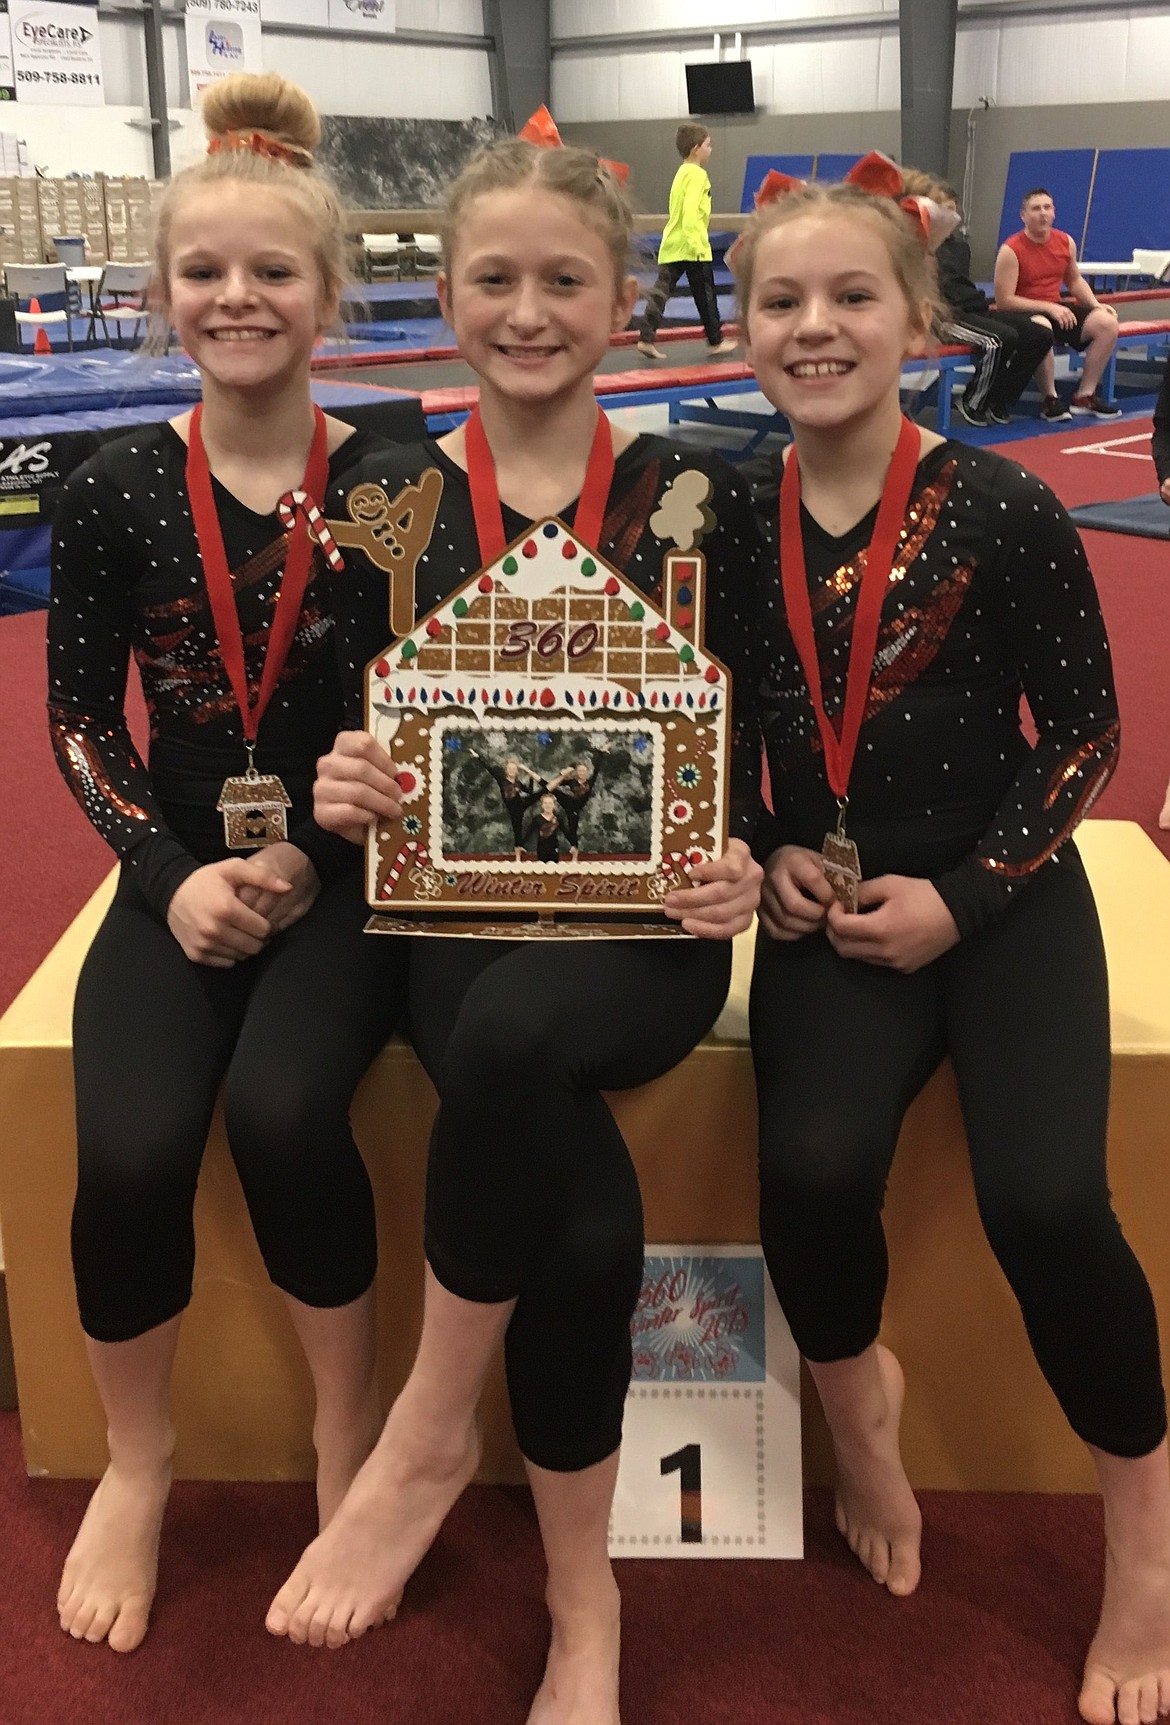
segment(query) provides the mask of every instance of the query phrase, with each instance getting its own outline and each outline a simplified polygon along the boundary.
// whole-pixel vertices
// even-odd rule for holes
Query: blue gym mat
[[[66,476],[107,437],[172,418],[186,410],[198,396],[198,374],[186,360],[179,364],[122,355],[109,357],[134,360],[140,372],[137,389],[119,389],[122,406],[93,408],[90,401],[108,399],[112,388],[100,372],[86,371],[79,380],[65,362],[31,361],[54,387],[33,392],[38,406],[43,406],[42,395],[60,404],[61,412],[28,412],[28,377],[16,376],[19,400],[11,406],[0,398],[0,615],[47,605],[50,579],[50,520],[57,493]],[[312,379],[312,395],[319,405],[389,437],[418,438],[424,429],[420,405],[409,392],[351,381],[317,378]],[[189,370],[197,385],[192,395],[181,391]],[[10,361],[0,361],[0,375],[8,371]]]
[[[1069,512],[1071,518],[1078,527],[1165,540],[1170,534],[1170,510],[1157,492],[1118,502],[1105,502],[1074,507]]]
[[[43,357],[0,355],[0,421],[38,414],[111,409],[157,402],[190,404],[200,398],[200,379],[196,366],[182,354],[151,358],[140,353],[104,351],[90,355],[55,355]]]

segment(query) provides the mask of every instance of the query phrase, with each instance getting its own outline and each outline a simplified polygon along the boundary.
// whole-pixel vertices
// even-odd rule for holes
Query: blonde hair
[[[487,147],[469,162],[448,190],[441,225],[444,270],[451,281],[460,220],[467,206],[478,197],[499,190],[510,190],[529,185],[566,197],[578,205],[580,215],[598,232],[613,260],[615,291],[620,292],[631,267],[633,208],[625,188],[594,153],[576,146],[542,148],[516,137]]]
[[[925,171],[904,165],[900,167],[904,195],[932,199],[936,202],[941,202],[943,191],[942,185],[936,178]]]
[[[203,98],[202,113],[210,144],[205,158],[173,177],[160,202],[154,244],[155,296],[163,305],[169,301],[171,230],[177,209],[194,193],[232,181],[269,188],[286,196],[297,208],[311,237],[324,300],[332,300],[351,280],[344,208],[332,179],[315,163],[313,153],[321,138],[321,124],[315,107],[305,92],[276,73],[238,73],[210,87]]]
[[[897,283],[904,297],[913,323],[920,327],[927,306],[926,334],[933,332],[941,311],[934,272],[916,223],[893,198],[873,195],[845,182],[833,184],[809,183],[760,208],[749,220],[734,258],[738,313],[741,332],[746,335],[757,251],[762,238],[776,229],[806,215],[823,217],[839,213],[864,220],[876,229],[885,244]]]

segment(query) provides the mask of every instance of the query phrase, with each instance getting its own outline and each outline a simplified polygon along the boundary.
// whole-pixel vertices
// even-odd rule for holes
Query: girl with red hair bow
[[[773,578],[758,697],[776,805],[755,847],[766,869],[750,1012],[760,1108],[761,1239],[781,1303],[822,1398],[838,1461],[837,1526],[873,1577],[899,1596],[918,1586],[921,1518],[899,1452],[902,1369],[877,1339],[888,1267],[880,1208],[905,1109],[946,1054],[955,1067],[982,1224],[1020,1305],[1037,1360],[1074,1430],[1088,1444],[1103,1492],[1108,1555],[1102,1619],[1086,1663],[1079,1711],[1093,1725],[1153,1719],[1170,1705],[1170,1480],[1156,1318],[1149,1287],[1111,1208],[1105,1167],[1110,1047],[1104,952],[1090,888],[1071,835],[1114,769],[1119,729],[1107,638],[1084,550],[1055,496],[1012,461],[920,430],[901,415],[902,363],[927,351],[935,302],[927,246],[942,226],[928,202],[902,200],[895,165],[870,156],[843,186],[768,184],[736,258],[741,325],[761,389],[792,425],[793,447],[749,471]],[[1034,745],[1019,729],[1024,694],[1039,731]]]

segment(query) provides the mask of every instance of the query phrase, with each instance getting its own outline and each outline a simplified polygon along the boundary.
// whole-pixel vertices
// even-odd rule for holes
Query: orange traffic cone
[[[43,325],[37,328],[33,346],[33,354],[40,356],[51,354],[52,350],[50,341],[47,331]],[[30,314],[40,315],[41,311],[38,298],[32,297],[29,304]]]

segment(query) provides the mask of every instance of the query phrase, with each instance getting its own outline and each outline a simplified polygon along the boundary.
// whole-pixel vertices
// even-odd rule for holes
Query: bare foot
[[[737,341],[730,338],[726,338],[716,345],[708,347],[709,357],[720,356],[736,351],[739,345]]]
[[[554,1618],[552,1636],[543,1680],[532,1706],[526,1725],[619,1725],[620,1599],[615,1585],[612,1599],[599,1614],[579,1614],[574,1618]]]
[[[350,1418],[336,1431],[327,1429],[319,1420],[314,1430],[314,1444],[317,1456],[316,1490],[319,1532],[328,1525],[362,1466],[373,1451],[383,1424],[381,1410],[376,1391],[372,1391],[362,1417],[356,1420]]]
[[[1161,830],[1170,830],[1170,785],[1168,785],[1166,796],[1163,806],[1158,819],[1158,825]]]
[[[839,1476],[836,1498],[836,1525],[854,1553],[877,1582],[899,1597],[913,1593],[920,1579],[921,1513],[905,1473],[899,1450],[899,1428],[905,1381],[897,1358],[880,1343],[877,1348],[879,1370],[886,1396],[886,1416],[875,1426],[842,1442],[833,1436]]]
[[[658,359],[666,359],[665,353],[651,342],[639,341],[637,344],[637,351],[647,357]]]
[[[94,1492],[64,1566],[57,1602],[61,1627],[76,1639],[96,1643],[106,1640],[113,1651],[126,1654],[139,1646],[146,1633],[156,1585],[160,1529],[172,1476],[169,1461],[157,1469],[130,1473],[110,1465]]]
[[[1103,1605],[1099,1626],[1086,1660],[1084,1678],[1078,1704],[1081,1717],[1091,1725],[1138,1725],[1170,1713],[1170,1562],[1120,1563],[1107,1551]]]
[[[397,1405],[378,1444],[357,1474],[329,1524],[310,1545],[271,1605],[265,1624],[272,1634],[287,1634],[293,1642],[338,1647],[395,1614],[406,1583],[433,1542],[443,1520],[476,1471],[479,1460],[478,1436],[473,1426],[461,1444],[446,1451],[407,1432]]]

